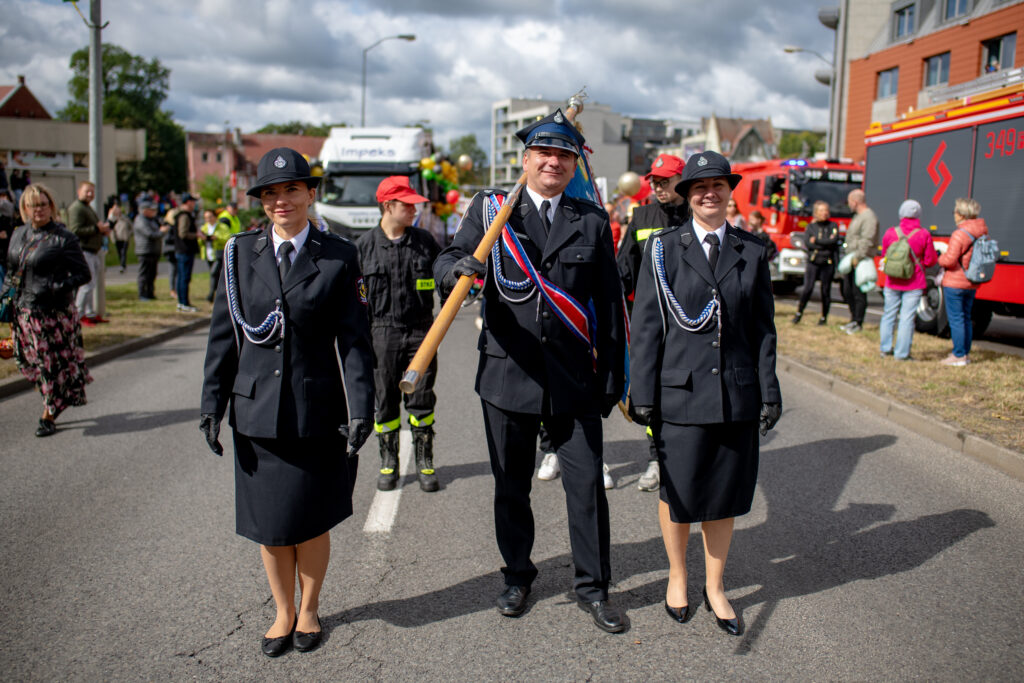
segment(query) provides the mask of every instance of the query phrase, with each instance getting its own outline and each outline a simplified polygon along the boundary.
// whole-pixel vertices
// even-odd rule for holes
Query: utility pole
[[[95,186],[95,196],[92,209],[104,220],[102,212],[104,197],[102,185],[102,128],[103,118],[102,45],[101,32],[103,27],[101,17],[101,0],[91,0],[90,6],[89,89],[89,179]]]

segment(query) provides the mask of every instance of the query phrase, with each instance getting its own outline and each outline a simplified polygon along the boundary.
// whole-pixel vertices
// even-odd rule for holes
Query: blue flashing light
[[[790,159],[784,160],[781,164],[782,166],[799,167],[803,167],[807,166],[808,162],[804,159]]]

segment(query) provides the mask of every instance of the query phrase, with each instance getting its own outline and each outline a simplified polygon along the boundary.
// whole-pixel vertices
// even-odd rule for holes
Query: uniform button
[[[548,262],[544,264],[545,269],[550,269],[552,266],[551,262]]]
[[[275,306],[280,306],[282,302],[281,301],[280,299],[275,299]]]
[[[714,368],[710,371],[714,375],[718,375],[719,373],[719,372],[718,368]]]
[[[280,370],[275,369],[273,374],[274,374],[275,377],[279,377],[281,374]]]
[[[713,348],[718,348],[720,345],[718,341],[715,341],[711,344]]]
[[[274,348],[275,352],[281,353],[282,352],[282,348],[280,345],[276,345]]]
[[[542,311],[542,318],[544,319],[548,319],[550,318],[550,314],[548,311],[544,311],[543,313]]]
[[[584,259],[584,258],[582,254],[578,254],[577,253],[576,258],[579,261],[583,261]]]
[[[542,336],[540,340],[542,344],[543,343],[547,343],[548,342],[548,338],[546,336]]]
[[[712,288],[711,291],[711,293],[713,296],[717,294],[717,293],[716,289]]]

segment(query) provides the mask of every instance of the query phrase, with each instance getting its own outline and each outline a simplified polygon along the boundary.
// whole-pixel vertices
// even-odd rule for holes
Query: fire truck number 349
[[[998,131],[998,135],[995,131],[988,132],[986,136],[988,145],[988,150],[984,158],[991,158],[997,154],[1004,156],[1012,156],[1016,149],[1024,150],[1024,130],[1018,131],[1013,128],[1009,128]]]

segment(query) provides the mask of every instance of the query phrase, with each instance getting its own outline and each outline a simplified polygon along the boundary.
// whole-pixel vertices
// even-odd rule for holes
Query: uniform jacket
[[[435,285],[432,268],[440,249],[432,235],[425,230],[409,226],[398,242],[392,242],[379,225],[361,236],[356,243],[359,251],[360,265],[366,285],[371,327],[429,327],[433,320],[434,291]]]
[[[547,237],[537,211],[525,192],[510,214],[509,223],[538,271],[585,306],[592,300],[596,320],[597,372],[588,348],[567,329],[535,290],[519,304],[504,297],[495,282],[493,258],[488,257],[488,272],[483,293],[483,325],[478,344],[480,354],[475,390],[481,398],[504,410],[542,415],[545,395],[549,396],[551,414],[596,414],[617,402],[623,387],[625,328],[621,287],[618,279],[609,222],[603,210],[586,202],[562,196]],[[486,230],[482,209],[486,193],[475,196],[451,245],[441,253],[434,265],[434,277],[445,297],[455,282],[446,278],[456,261],[473,252]],[[502,248],[501,256],[505,277],[519,281],[527,278]],[[524,299],[524,293],[506,292],[511,299]]]
[[[326,436],[353,418],[373,419],[373,359],[365,306],[360,294],[362,283],[355,246],[347,240],[311,228],[282,286],[269,229],[236,235],[234,267],[242,316],[251,325],[259,325],[280,301],[286,317],[285,339],[266,345],[253,344],[235,327],[227,309],[226,287],[218,288],[210,328],[200,412],[223,416],[230,403],[230,424],[239,432],[251,437],[282,438]]]
[[[957,225],[949,239],[947,249],[943,254],[938,256],[938,263],[944,270],[941,286],[962,289],[978,289],[981,284],[969,282],[962,267],[970,264],[970,257],[972,253],[973,241],[961,230],[966,230],[974,239],[988,234],[988,228],[983,218],[966,219]]]
[[[648,238],[653,232],[667,227],[684,223],[688,216],[688,208],[685,204],[678,206],[655,203],[635,208],[618,253],[617,265],[624,292],[629,295],[634,292],[645,243]]]
[[[838,255],[841,238],[838,224],[832,221],[827,221],[823,223],[815,221],[809,224],[806,229],[807,245],[809,253],[809,262],[817,265],[836,264],[838,260]],[[813,236],[814,243],[809,242]]]
[[[757,237],[728,225],[714,274],[689,220],[684,226],[669,228],[651,237],[645,248],[633,308],[630,358],[631,400],[637,406],[654,406],[661,420],[679,424],[705,424],[757,420],[762,402],[782,402],[776,371],[776,330],[767,249]],[[667,304],[655,284],[651,243],[659,237],[664,247],[665,275],[670,288],[689,318],[695,318],[715,294],[722,303],[722,326],[720,339],[716,325],[695,333],[683,330],[666,310]]]
[[[77,237],[81,245],[82,250],[95,253],[102,249],[103,236],[98,227],[99,219],[94,210],[80,199],[76,199],[68,208],[68,227],[71,233]]]
[[[15,300],[17,307],[53,310],[65,310],[73,304],[76,289],[89,282],[91,276],[77,238],[61,224],[52,221],[41,229],[34,229],[29,223],[17,228],[12,236],[6,258],[6,275],[3,285],[3,292],[12,284],[20,269],[23,251],[38,239],[42,240],[26,258],[24,272]]]

